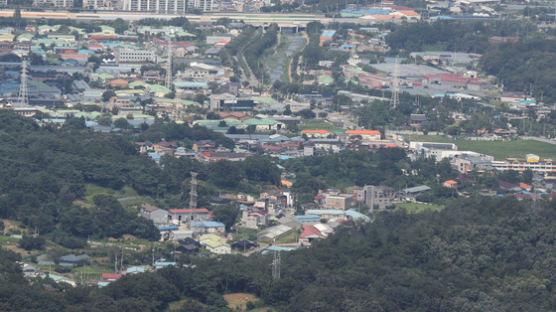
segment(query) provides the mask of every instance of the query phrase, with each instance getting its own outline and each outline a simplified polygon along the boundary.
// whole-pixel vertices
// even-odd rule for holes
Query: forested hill
[[[92,186],[115,191],[127,187],[140,196],[153,198],[163,207],[184,207],[188,199],[184,183],[193,169],[199,172],[199,177],[204,183],[200,191],[199,201],[201,205],[220,189],[245,189],[252,185],[277,185],[280,180],[280,171],[269,159],[260,157],[233,164],[226,161],[204,164],[188,159],[163,158],[161,167],[145,155],[139,154],[131,136],[95,133],[86,128],[83,119],[71,118],[59,129],[53,126],[39,127],[33,120],[19,116],[10,111],[0,109],[0,217],[20,221],[30,229],[52,235],[55,241],[66,247],[75,248],[83,244],[85,239],[90,236],[94,238],[119,237],[124,234],[132,234],[141,238],[157,239],[159,234],[152,222],[136,216],[136,211],[126,211],[116,198],[103,195],[87,194],[87,188]],[[186,144],[202,139],[212,139],[224,145],[234,144],[223,136],[202,127],[192,127],[170,123],[157,123],[141,135],[143,140],[159,140],[165,138]],[[91,197],[85,205],[76,205],[76,201],[82,203],[86,196]]]
[[[552,311],[556,303],[556,258],[554,245],[556,238],[556,202],[541,202],[534,206],[527,202],[519,202],[512,199],[475,199],[456,199],[440,212],[409,215],[399,212],[379,216],[373,224],[346,224],[334,235],[308,249],[282,254],[281,279],[273,281],[271,277],[271,256],[226,256],[216,259],[192,259],[195,268],[171,268],[156,272],[125,277],[103,289],[80,288],[51,292],[42,290],[38,283],[31,287],[21,280],[14,267],[6,265],[14,256],[3,251],[0,255],[3,271],[0,280],[0,311],[167,311],[170,302],[183,301],[177,311],[230,311],[222,297],[225,293],[246,292],[258,295],[266,307],[273,307],[277,311],[447,311]]]

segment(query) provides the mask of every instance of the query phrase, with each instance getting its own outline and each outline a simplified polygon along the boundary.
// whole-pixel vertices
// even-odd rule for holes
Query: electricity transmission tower
[[[15,106],[20,107],[25,107],[29,106],[28,96],[28,92],[27,79],[28,81],[27,72],[27,61],[23,59],[22,64],[22,69],[20,79],[21,80],[20,84],[20,88],[18,97],[17,102]]]
[[[166,86],[168,89],[172,89],[172,83],[173,79],[172,70],[172,40],[170,36],[168,36],[168,45],[167,64],[166,82]]]
[[[280,279],[280,266],[281,262],[280,251],[274,251],[273,255],[272,268],[272,276],[274,280]]]
[[[191,184],[190,197],[189,208],[192,209],[196,209],[197,203],[197,183],[198,185],[197,178],[197,174],[199,174],[195,172],[191,172]]]
[[[393,75],[393,80],[392,93],[391,102],[390,100],[391,105],[394,109],[398,106],[399,102],[399,66],[398,57],[396,57]]]

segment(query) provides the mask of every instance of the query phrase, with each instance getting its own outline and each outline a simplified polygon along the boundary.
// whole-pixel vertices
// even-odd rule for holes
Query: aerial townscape
[[[0,0],[0,311],[318,312],[409,311],[556,311],[556,1],[548,0],[112,0]]]

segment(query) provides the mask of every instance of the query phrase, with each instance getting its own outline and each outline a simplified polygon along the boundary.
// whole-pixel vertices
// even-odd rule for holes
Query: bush
[[[27,250],[31,250],[35,249],[40,250],[44,248],[45,241],[44,238],[40,237],[36,237],[25,235],[24,234],[22,238],[19,242],[19,247],[24,249]]]

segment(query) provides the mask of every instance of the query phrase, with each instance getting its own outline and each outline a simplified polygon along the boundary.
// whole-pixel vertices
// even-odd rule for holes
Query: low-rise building
[[[225,233],[225,226],[223,223],[214,221],[195,221],[190,223],[191,228],[195,234],[220,233]]]
[[[208,221],[212,217],[212,213],[208,209],[204,208],[200,208],[198,209],[170,209],[169,212],[170,220],[176,222],[200,221]]]
[[[168,211],[159,208],[149,204],[145,203],[141,205],[140,211],[140,215],[144,218],[151,220],[156,224],[160,224],[167,223],[169,219],[169,215]]]

